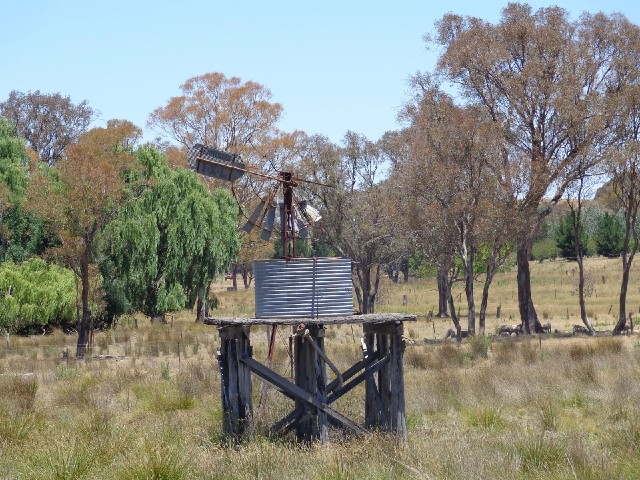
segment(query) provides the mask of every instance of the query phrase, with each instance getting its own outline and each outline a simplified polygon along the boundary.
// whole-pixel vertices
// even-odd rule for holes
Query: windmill
[[[261,198],[250,217],[243,214],[248,221],[240,228],[249,234],[256,228],[261,230],[260,235],[262,240],[268,241],[273,231],[277,206],[276,198],[281,191],[280,213],[281,233],[284,258],[254,261],[256,318],[315,317],[353,313],[351,259],[323,258],[303,259],[296,256],[296,237],[307,238],[308,227],[321,219],[320,213],[306,201],[297,197],[293,190],[301,182],[327,186],[321,183],[297,178],[293,173],[281,171],[275,176],[249,170],[238,156],[196,143],[189,153],[189,164],[197,172],[206,176],[233,182],[248,174],[262,178],[272,182],[266,198]],[[275,349],[277,323],[273,324],[270,333],[267,360],[267,366],[271,366]]]
[[[261,198],[257,206],[249,217],[241,210],[242,215],[246,218],[246,223],[240,228],[247,233],[251,233],[255,227],[260,230],[260,238],[266,242],[270,239],[274,228],[276,211],[279,205],[280,214],[281,236],[283,247],[283,255],[285,259],[296,258],[296,238],[307,238],[309,234],[308,227],[322,218],[317,210],[305,200],[297,197],[294,192],[294,188],[300,183],[309,183],[324,186],[328,185],[295,177],[293,173],[281,171],[277,176],[249,170],[237,155],[232,154],[200,144],[196,144],[189,150],[189,165],[199,174],[231,182],[238,180],[247,174],[269,180],[272,184],[268,191],[266,198]],[[282,194],[282,201],[277,203],[277,198],[280,190]]]
[[[350,258],[340,257],[323,257],[301,258],[296,255],[296,237],[308,236],[308,226],[321,219],[320,214],[304,200],[297,198],[293,189],[301,183],[327,185],[298,178],[292,172],[279,172],[277,176],[249,170],[239,157],[201,144],[197,144],[189,151],[189,163],[195,171],[204,175],[232,182],[241,178],[246,174],[259,177],[272,183],[265,197],[259,199],[258,205],[241,228],[247,233],[257,228],[263,240],[268,240],[273,232],[278,203],[276,199],[281,192],[282,200],[280,207],[281,233],[283,248],[283,259],[253,260],[256,318],[313,318],[353,314],[352,266]]]

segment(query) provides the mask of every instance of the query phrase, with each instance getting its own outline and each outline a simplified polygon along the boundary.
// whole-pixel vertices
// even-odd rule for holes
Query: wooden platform
[[[272,431],[286,433],[295,430],[299,440],[327,442],[329,423],[357,436],[367,429],[378,429],[395,433],[402,441],[407,438],[403,372],[404,333],[403,322],[416,320],[416,315],[396,313],[383,313],[337,317],[301,318],[207,318],[204,323],[218,327],[221,341],[218,360],[221,377],[221,389],[224,433],[238,440],[253,433],[252,387],[251,374],[255,375],[295,402],[295,407],[272,427]],[[275,338],[275,330],[282,325],[292,326],[290,341],[293,345],[294,383],[270,369],[271,352],[266,366],[253,359],[250,341],[250,328],[255,325],[272,325],[270,352]],[[325,351],[325,326],[333,324],[363,324],[362,348],[364,357],[342,373],[332,364]],[[330,405],[365,381],[365,426],[361,426],[333,409]],[[327,364],[336,375],[334,380],[327,382]]]
[[[250,325],[297,325],[301,323],[308,325],[356,324],[372,324],[392,322],[416,321],[417,316],[412,314],[394,313],[367,314],[353,315],[338,317],[316,317],[312,318],[306,317],[278,318],[241,318],[219,317],[210,317],[205,319],[204,323],[210,325],[225,326]]]

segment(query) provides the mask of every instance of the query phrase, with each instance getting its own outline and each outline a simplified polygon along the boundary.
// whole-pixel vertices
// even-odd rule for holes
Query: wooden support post
[[[250,368],[244,363],[238,360],[243,356],[252,356],[252,350],[250,344],[249,327],[237,326],[228,326],[220,328],[221,345],[218,357],[219,366],[221,377],[221,392],[223,412],[223,432],[237,441],[253,433],[252,389]]]
[[[382,405],[375,379],[374,374],[366,375],[365,384],[365,428],[375,428],[383,423],[382,419],[383,415]],[[371,333],[366,333],[366,327],[363,337],[363,352],[366,360],[375,354],[375,334]]]
[[[295,336],[294,348],[295,384],[318,399],[322,403],[326,403],[327,385],[326,362],[310,342],[314,341],[318,349],[324,352],[324,336],[325,330],[322,325],[308,325],[309,336],[305,336],[304,331],[294,330]],[[296,399],[296,409],[304,416],[308,411],[312,414],[306,417],[296,425],[296,434],[298,439],[307,442],[319,441],[326,442],[328,438],[328,423],[327,414],[298,399]]]
[[[389,354],[389,362],[377,372],[377,383],[375,374],[368,376],[366,381],[365,426],[369,428],[379,428],[396,434],[403,441],[407,439],[405,399],[404,392],[404,379],[403,356],[404,352],[403,329],[402,323],[390,322],[376,324],[365,324],[364,329],[364,341],[366,349],[371,353],[375,345],[379,359]]]

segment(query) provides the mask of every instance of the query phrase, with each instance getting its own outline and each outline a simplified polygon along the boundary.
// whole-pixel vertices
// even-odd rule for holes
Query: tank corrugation
[[[347,258],[323,258],[299,258],[287,260],[281,259],[259,260],[254,262],[255,302],[257,318],[277,318],[314,317],[351,315],[353,311],[353,293],[351,275],[351,260]]]

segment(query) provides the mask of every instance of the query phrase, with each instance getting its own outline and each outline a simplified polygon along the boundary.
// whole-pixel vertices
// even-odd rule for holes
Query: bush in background
[[[65,327],[75,323],[76,307],[76,282],[74,273],[70,270],[53,264],[47,264],[43,259],[33,258],[23,263],[19,264],[8,262],[0,264],[0,326],[12,332],[28,334],[40,331],[42,327],[60,326]]]

